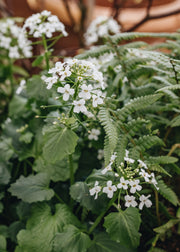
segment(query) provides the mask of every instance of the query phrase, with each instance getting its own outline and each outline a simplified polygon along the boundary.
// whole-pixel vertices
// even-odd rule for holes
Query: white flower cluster
[[[95,128],[91,129],[91,131],[89,133],[88,138],[89,140],[93,140],[97,141],[98,139],[98,137],[100,134],[101,133],[99,129],[93,129]]]
[[[63,23],[59,21],[58,17],[54,15],[51,15],[51,12],[46,10],[45,10],[40,13],[34,14],[28,18],[26,20],[23,27],[24,30],[28,30],[29,34],[36,38],[42,37],[42,35],[44,35],[49,38],[51,38],[52,37],[54,32],[60,32],[64,35],[62,36],[66,36],[68,35],[66,31]]]
[[[23,57],[24,57],[28,58],[32,56],[32,50],[31,41],[28,40],[22,28],[15,24],[15,22],[13,19],[7,18],[6,20],[0,21],[0,28],[1,26],[0,35],[0,48],[7,50],[9,58],[16,59]]]
[[[56,63],[54,68],[50,69],[48,73],[52,75],[52,76],[45,78],[44,76],[43,79],[47,85],[47,89],[51,89],[54,83],[58,85],[57,92],[62,94],[63,101],[68,101],[72,95],[73,99],[73,113],[79,113],[81,112],[90,117],[92,116],[86,105],[90,100],[93,107],[96,108],[98,105],[103,104],[103,100],[104,96],[103,97],[102,90],[104,89],[104,85],[103,76],[101,72],[97,70],[95,66],[92,63],[85,60],[67,59],[64,63],[60,62]]]
[[[21,80],[19,86],[16,91],[16,95],[17,93],[18,95],[22,93],[21,92],[26,88],[26,82],[23,78],[23,80]]]
[[[140,210],[142,210],[143,206],[150,207],[152,206],[152,202],[149,199],[151,195],[150,194],[146,196],[144,194],[140,194],[143,188],[143,184],[153,184],[158,191],[157,185],[157,181],[156,181],[154,173],[150,173],[147,166],[144,161],[140,160],[141,159],[135,160],[129,157],[129,151],[126,150],[126,153],[124,159],[125,164],[121,162],[121,165],[114,174],[115,178],[114,181],[114,185],[112,180],[108,180],[106,185],[101,186],[98,181],[95,182],[94,187],[89,190],[91,196],[95,195],[95,199],[97,199],[99,193],[106,193],[108,198],[112,198],[115,192],[119,189],[120,196],[125,194],[124,199],[125,203],[124,204],[125,207],[130,207],[130,206],[134,207],[138,206]],[[113,171],[113,164],[115,164],[115,160],[118,155],[115,153],[111,156],[109,164],[100,172],[105,175],[108,171]],[[131,166],[137,162],[138,164],[135,169]],[[139,201],[139,206],[137,200],[137,198]]]
[[[84,36],[86,45],[88,46],[97,42],[98,42],[99,39],[104,37],[108,35],[116,34],[120,32],[120,26],[112,17],[100,16],[99,17],[92,21],[86,32]]]

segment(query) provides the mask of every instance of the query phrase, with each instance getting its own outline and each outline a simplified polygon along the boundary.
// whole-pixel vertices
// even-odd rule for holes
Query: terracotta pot
[[[138,8],[145,7],[147,6],[149,1],[147,0],[121,0],[121,1],[117,1],[117,3],[119,2],[119,4],[122,3],[122,7],[125,8]],[[96,5],[101,6],[109,7],[113,7],[113,5],[114,1],[112,0],[96,0]],[[174,2],[176,0],[153,0],[152,6],[158,6]]]

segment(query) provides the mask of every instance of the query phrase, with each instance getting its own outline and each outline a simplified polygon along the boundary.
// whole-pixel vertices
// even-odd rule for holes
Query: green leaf
[[[161,234],[165,234],[165,232],[166,232],[170,229],[175,225],[179,223],[180,223],[180,219],[172,219],[170,220],[166,223],[163,225],[153,229],[156,233]]]
[[[169,156],[159,156],[155,157],[151,156],[148,160],[148,162],[154,164],[152,163],[163,164],[168,164],[177,162],[178,160],[177,158]]]
[[[64,232],[60,233],[59,233],[55,236],[53,248],[53,252],[86,252],[91,243],[91,241],[88,235],[80,231],[79,229],[72,225],[69,225],[65,227]]]
[[[101,123],[103,126],[107,136],[108,136],[109,142],[109,150],[110,148],[111,152],[113,152],[116,146],[117,142],[117,131],[112,118],[111,119],[109,111],[105,108],[101,108],[98,115],[99,118]]]
[[[160,89],[155,92],[158,92],[168,90],[173,90],[180,89],[180,84],[176,84],[176,85],[167,86]]]
[[[15,95],[12,99],[9,105],[9,116],[12,117],[18,118],[23,115],[23,114],[27,112],[26,106],[27,100],[26,98],[19,96]]]
[[[40,55],[32,62],[32,66],[35,67],[39,65],[40,65],[44,58],[44,55]]]
[[[29,77],[29,73],[23,68],[16,65],[13,65],[12,68],[13,72],[20,75],[24,77]]]
[[[106,233],[102,233],[95,235],[95,238],[93,239],[91,247],[86,251],[89,252],[133,252],[134,250],[127,248],[126,248],[118,243],[114,241],[112,241]]]
[[[89,192],[89,188],[86,183],[82,182],[76,182],[75,184],[71,186],[70,190],[70,194],[73,199],[80,203],[80,205],[85,207],[93,212],[98,213],[101,211],[102,211],[107,207],[108,201],[104,194],[98,197],[98,199],[94,200],[94,197],[91,196]]]
[[[13,156],[14,152],[14,149],[12,143],[12,138],[3,138],[5,139],[0,139],[0,159],[1,161],[5,160],[3,161],[7,161]]]
[[[55,209],[53,215],[50,206],[45,203],[37,203],[32,208],[32,213],[31,217],[27,220],[26,230],[22,230],[17,234],[18,243],[19,247],[17,251],[30,252],[52,252],[52,243],[53,239],[58,232],[62,232],[65,225],[71,224],[75,225],[80,226],[80,224],[76,217],[73,215],[67,206],[63,204],[59,204],[55,205]]]
[[[154,103],[163,96],[161,95],[163,94],[155,94],[151,95],[147,95],[135,98],[129,101],[123,108],[118,110],[117,113],[118,118],[119,116],[119,120],[123,121],[131,114],[136,111],[141,110]]]
[[[9,189],[9,193],[10,191],[13,196],[16,196],[25,202],[31,203],[34,202],[46,200],[50,200],[54,195],[54,191],[51,189],[49,189],[49,185],[50,179],[47,173],[40,173],[36,175],[30,175],[27,177],[21,176],[15,183],[11,184],[11,186]]]
[[[70,178],[69,160],[66,158],[62,159],[60,162],[58,161],[54,163],[50,163],[42,157],[40,156],[35,162],[33,166],[33,170],[34,170],[37,172],[46,172],[49,176],[51,180],[55,182],[60,181],[65,181]],[[73,167],[74,172],[77,170],[78,166],[77,162],[74,158]]]
[[[77,144],[78,136],[71,130],[67,128],[51,127],[45,134],[45,144],[43,150],[43,154],[46,159],[50,162],[52,162],[54,163],[61,160],[67,156],[73,153]]]
[[[0,204],[0,213],[2,213],[4,208],[4,207],[2,203],[1,201]]]
[[[179,205],[179,201],[177,196],[174,191],[165,184],[163,180],[159,180],[158,182],[159,192],[160,194],[175,206]]]
[[[9,227],[8,231],[9,237],[12,241],[17,243],[17,241],[16,237],[18,233],[20,230],[25,228],[25,224],[23,222],[19,221],[16,221],[12,223],[11,224]]]
[[[47,90],[46,87],[45,83],[43,81],[40,77],[41,76],[35,75],[33,77],[29,79],[26,83],[27,91],[28,96],[31,98],[38,99],[36,100],[44,101],[48,99],[50,95],[51,91]]]
[[[0,234],[0,251],[2,252],[6,252],[6,245],[7,245],[5,237]]]
[[[107,217],[106,215],[104,225],[112,240],[114,240],[124,246],[130,248],[134,248],[138,247],[140,240],[140,233],[138,232],[140,225],[141,221],[139,212],[137,208],[128,207],[125,211],[120,211],[117,213],[110,213]]]
[[[23,142],[27,144],[30,143],[33,137],[33,133],[29,132],[26,132],[22,134],[19,139],[20,142]]]
[[[9,171],[7,167],[7,164],[6,164],[2,162],[0,162],[0,185],[8,184],[8,183],[10,179],[10,175]]]

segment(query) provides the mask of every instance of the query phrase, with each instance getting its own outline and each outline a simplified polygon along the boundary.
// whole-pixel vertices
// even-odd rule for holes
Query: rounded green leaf
[[[72,225],[68,225],[65,229],[63,233],[58,233],[55,238],[54,241],[53,252],[86,252],[91,243],[91,241],[88,235],[80,231],[79,229]]]
[[[137,208],[128,207],[125,211],[120,211],[116,213],[110,213],[105,219],[104,225],[111,238],[122,245],[129,248],[134,248],[138,247],[140,239],[140,233],[138,232],[140,225],[141,221],[139,212]]]
[[[71,130],[67,128],[54,127],[50,127],[50,128],[45,134],[45,144],[43,150],[43,155],[49,162],[53,162],[54,163],[59,160],[62,160],[64,157],[73,153],[77,144],[78,136]]]
[[[73,224],[77,226],[80,226],[78,219],[73,215],[67,206],[63,204],[59,204],[55,205],[54,214],[49,205],[45,203],[36,203],[32,208],[32,214],[28,220],[26,226],[26,230],[22,230],[18,233],[17,237],[18,241],[19,249],[22,249],[23,252],[52,252],[52,247],[53,243],[52,242],[57,232],[63,232],[64,225]]]
[[[49,178],[48,174],[44,173],[38,173],[40,174],[32,175],[27,176],[29,177],[20,176],[20,177],[15,183],[11,184],[11,186],[9,189],[9,193],[10,191],[13,196],[16,196],[21,199],[25,202],[31,203],[34,202],[46,200],[50,200],[54,195],[54,191],[51,189],[49,187],[50,178]]]

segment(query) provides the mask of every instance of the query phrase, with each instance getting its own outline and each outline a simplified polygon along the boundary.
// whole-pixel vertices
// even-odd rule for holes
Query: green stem
[[[24,162],[24,175],[26,178],[27,174],[27,164],[28,163]]]
[[[61,34],[59,36],[55,37],[54,41],[46,48],[50,49],[53,45],[54,46],[57,41],[62,37],[64,36]]]
[[[54,193],[55,197],[59,200],[60,203],[64,204],[64,202],[55,191]]]
[[[70,184],[73,185],[74,183],[74,175],[73,162],[72,154],[70,154],[69,157],[69,161],[70,175]]]
[[[45,54],[46,68],[48,72],[49,70],[49,63],[48,50],[47,42],[45,36],[46,35],[42,35],[44,50],[45,48]]]
[[[9,59],[9,68],[10,72],[9,76],[11,88],[11,96],[10,94],[11,98],[14,92],[14,88],[13,77],[13,63],[11,59]]]
[[[94,223],[89,230],[88,234],[90,235],[96,227],[101,221],[104,216],[108,210],[113,204],[117,198],[117,193],[110,201],[107,207],[96,219]]]
[[[156,210],[156,214],[158,222],[158,224],[159,226],[161,221],[160,220],[159,207],[159,201],[158,194],[156,190],[154,190],[155,196],[155,200]]]

